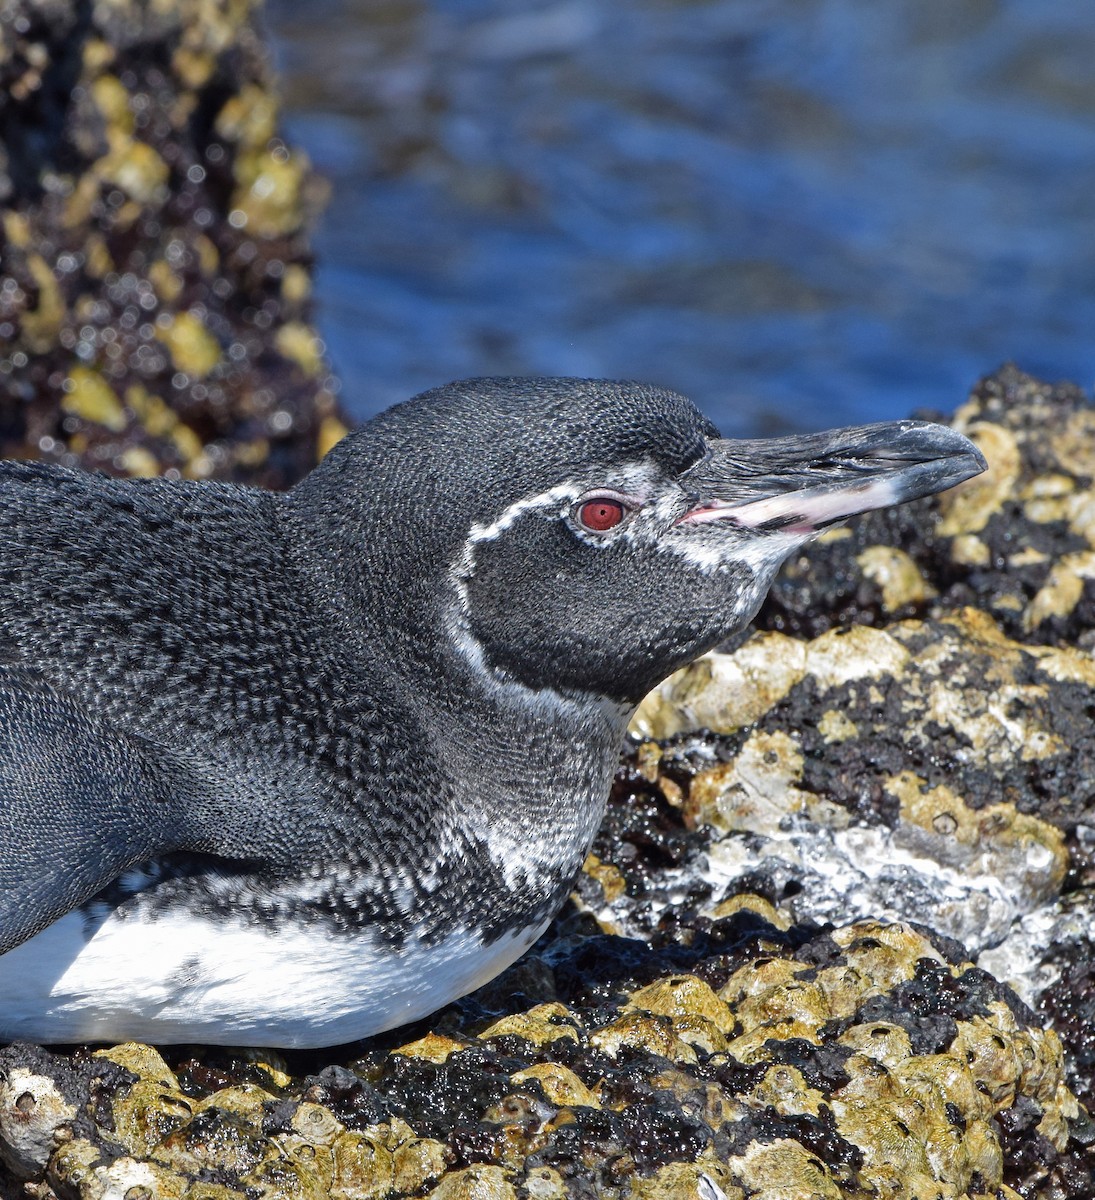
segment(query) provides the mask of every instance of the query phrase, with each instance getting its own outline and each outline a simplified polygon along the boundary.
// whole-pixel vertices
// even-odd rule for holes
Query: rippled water
[[[953,409],[977,376],[1010,358],[1036,373],[1091,382],[1095,359],[1095,12],[1074,0],[463,0],[271,0],[269,12],[287,95],[289,130],[333,183],[333,198],[318,236],[320,323],[351,409],[360,416],[449,378],[486,373],[580,374],[645,378],[687,392],[730,433],[798,429],[905,414],[920,406]]]

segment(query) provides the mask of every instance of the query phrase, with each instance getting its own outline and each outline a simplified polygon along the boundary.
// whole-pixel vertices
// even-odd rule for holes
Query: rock
[[[122,474],[228,479],[285,487],[304,474],[345,430],[319,340],[310,326],[308,221],[323,196],[302,155],[280,140],[266,57],[254,25],[253,0],[229,5],[190,0],[150,5],[136,0],[97,0],[81,6],[49,0],[5,0],[0,63],[0,452],[9,457],[39,458]]]
[[[76,1115],[76,1107],[65,1099],[56,1082],[47,1075],[37,1074],[25,1067],[12,1065],[0,1083],[0,1157],[12,1173],[18,1177],[29,1178],[43,1170],[54,1150],[71,1135],[71,1124]]]
[[[1009,984],[1057,1030],[1068,1050],[1071,1081],[1078,1097],[1089,1107],[1095,1099],[1095,889],[1084,887],[1066,894],[1054,903],[1036,910],[1019,921],[1000,944],[978,956],[980,965]]]
[[[667,970],[685,947],[636,950],[626,939],[601,937],[590,923],[572,917],[540,951],[551,955],[571,1037],[544,1041],[506,1032],[453,1048],[441,1061],[372,1045],[351,1067],[259,1086],[254,1063],[214,1051],[203,1076],[187,1053],[124,1045],[99,1055],[114,1072],[107,1087],[65,1100],[85,1115],[72,1137],[53,1145],[47,1171],[53,1188],[89,1200],[144,1186],[152,1195],[181,1196],[199,1184],[216,1196],[387,1198],[413,1191],[437,1198],[595,1195],[629,1197],[796,1195],[905,1197],[912,1195],[1005,1195],[1009,1173],[1035,1137],[1047,1179],[1068,1179],[1078,1200],[1095,1179],[1078,1143],[1088,1125],[1067,1085],[1060,1043],[1008,989],[965,959],[953,943],[909,926],[865,919],[808,939],[752,929],[691,949],[688,972]],[[605,986],[583,966],[592,951],[605,966]],[[368,1111],[347,1101],[357,1088],[376,1099]],[[642,1034],[626,1042],[611,1033],[628,1024]],[[473,1002],[449,1011],[473,1025]],[[644,1022],[669,1034],[651,1036]]]
[[[760,634],[730,655],[716,655],[678,673],[645,702],[637,723],[642,733],[662,732],[667,719],[676,730],[700,711],[721,735],[717,757],[696,771],[682,802],[687,823],[717,831],[709,846],[706,873],[713,889],[758,873],[795,881],[795,892],[781,908],[793,920],[835,921],[862,914],[921,920],[977,950],[997,945],[1018,919],[1059,897],[1069,867],[1088,860],[1080,832],[1095,821],[1083,797],[1095,746],[1095,729],[1088,716],[1095,664],[1080,650],[1015,643],[979,610],[961,609],[937,619],[898,622],[883,630],[859,626],[796,644],[798,668],[762,713],[753,695],[739,711],[722,682],[742,673],[735,660],[756,661],[755,641],[767,646],[772,635]],[[604,911],[626,927],[626,900]]]

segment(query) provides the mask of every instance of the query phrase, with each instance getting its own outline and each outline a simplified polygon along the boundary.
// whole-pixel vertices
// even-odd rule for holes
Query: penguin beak
[[[686,472],[681,482],[693,489],[698,502],[678,520],[677,525],[702,525],[718,522],[760,532],[782,532],[807,536],[856,514],[913,500],[947,489],[987,469],[986,459],[972,442],[952,429],[932,423],[904,421],[866,425],[804,436],[754,441],[711,440],[710,455]]]

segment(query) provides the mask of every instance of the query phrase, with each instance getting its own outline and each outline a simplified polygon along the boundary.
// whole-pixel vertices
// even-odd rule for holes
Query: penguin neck
[[[446,655],[443,685],[430,695],[430,717],[457,785],[454,804],[460,826],[482,840],[514,889],[533,898],[562,887],[561,901],[584,860],[603,818],[630,712],[600,697],[564,695],[550,689],[534,690],[487,669],[457,641]]]
[[[503,847],[508,841],[528,844],[541,837],[552,844],[557,861],[561,841],[571,846],[576,871],[600,822],[631,710],[608,698],[530,687],[491,667],[464,621],[459,600],[446,571],[428,572],[407,552],[394,553],[388,538],[367,539],[368,555],[352,553],[345,525],[308,519],[308,509],[285,507],[296,558],[309,579],[307,586],[331,621],[330,633],[385,676],[392,695],[402,697],[421,718],[427,743],[446,775],[456,783],[460,824],[485,830]]]

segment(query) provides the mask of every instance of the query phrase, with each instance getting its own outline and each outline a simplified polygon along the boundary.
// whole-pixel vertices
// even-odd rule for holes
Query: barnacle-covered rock
[[[1011,640],[981,611],[963,608],[940,619],[829,631],[784,653],[782,635],[760,634],[731,655],[717,655],[686,668],[646,700],[635,725],[643,735],[664,735],[700,721],[719,733],[719,758],[697,770],[681,803],[688,822],[719,832],[709,851],[708,874],[722,879],[764,874],[797,884],[781,908],[793,919],[835,920],[857,914],[919,919],[979,950],[1000,943],[1015,921],[1059,897],[1069,866],[1087,853],[1080,832],[1095,822],[1086,785],[1095,759],[1095,729],[1089,715],[1095,669],[1088,654],[1071,648],[1036,646]],[[798,665],[764,712],[750,695],[740,709],[726,683],[740,674],[775,636],[774,650]]]
[[[76,1115],[76,1106],[65,1097],[56,1081],[48,1075],[38,1074],[27,1066],[13,1065],[0,1080],[0,1159],[16,1177],[28,1178],[41,1171],[60,1142],[71,1138],[71,1124]]]
[[[1057,1030],[1066,1046],[1072,1084],[1079,1098],[1090,1107],[1095,1100],[1095,888],[1085,886],[1064,894],[1057,902],[1039,909],[1020,920],[1001,943],[980,955],[979,963],[999,978],[1007,980]]]
[[[307,471],[344,430],[320,344],[310,327],[308,221],[322,196],[303,156],[280,140],[265,54],[253,22],[258,1],[175,0],[151,5],[134,0],[102,0],[82,6],[48,0],[3,0],[0,23],[0,454],[10,457],[39,458],[131,475],[171,474],[286,486]]]
[[[160,1055],[139,1045],[114,1047],[89,1060],[114,1073],[66,1099],[71,1136],[50,1143],[46,1176],[59,1194],[98,1200],[145,1187],[151,1196],[278,1197],[377,1200],[412,1194],[441,1198],[602,1196],[617,1200],[689,1197],[824,1196],[839,1200],[1006,1196],[1017,1156],[1030,1168],[1029,1139],[1038,1145],[1042,1173],[1024,1176],[1024,1194],[1082,1198],[1095,1183],[1081,1143],[1090,1128],[1065,1079],[1060,1043],[1008,989],[965,959],[955,944],[907,925],[865,919],[810,938],[785,933],[776,943],[748,928],[690,951],[687,971],[667,969],[685,956],[680,945],[629,953],[626,939],[602,937],[589,921],[567,919],[542,951],[555,963],[557,1001],[572,1036],[544,1041],[533,1016],[518,1032],[489,1032],[439,1053],[406,1054],[415,1044],[367,1047],[355,1064],[297,1077],[225,1051]],[[666,1031],[672,1042],[649,1036],[614,1043],[609,1030],[646,1021]],[[476,1002],[451,1008],[448,1021],[476,1024]],[[591,952],[602,959],[607,988],[581,966]]]

